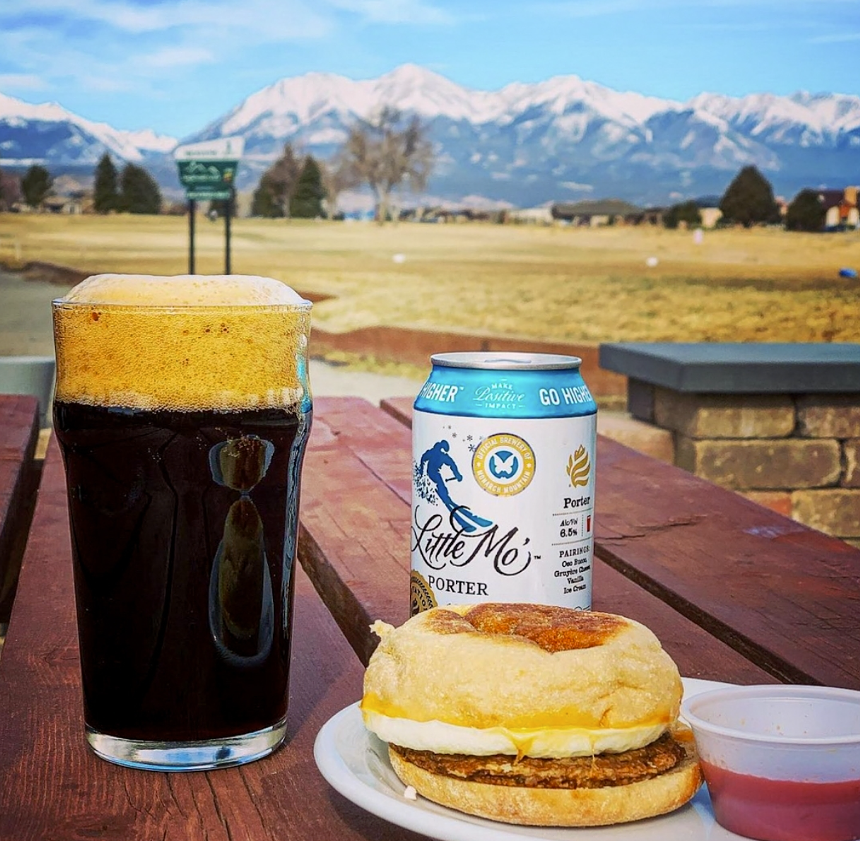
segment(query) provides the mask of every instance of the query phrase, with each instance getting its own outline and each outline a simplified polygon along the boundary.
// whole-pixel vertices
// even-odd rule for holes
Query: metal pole
[[[190,198],[189,203],[189,268],[188,273],[192,275],[195,273],[195,227],[196,201]]]
[[[225,203],[225,274],[230,276],[231,272],[231,220],[234,192],[234,188],[230,187],[230,195]]]

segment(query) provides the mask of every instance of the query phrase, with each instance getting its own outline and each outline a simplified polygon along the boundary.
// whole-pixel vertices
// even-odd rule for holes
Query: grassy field
[[[366,325],[389,324],[579,342],[632,340],[713,341],[860,341],[860,281],[838,277],[840,267],[860,268],[860,233],[810,235],[771,230],[708,231],[698,245],[690,232],[640,228],[568,229],[473,224],[376,226],[362,223],[323,223],[240,219],[233,222],[233,271],[274,276],[305,292],[327,293],[335,297],[314,307],[315,324],[329,331],[345,331]],[[187,267],[187,220],[180,217],[68,217],[0,214],[0,262],[50,261],[91,272],[183,273]],[[212,223],[200,216],[197,223],[197,272],[217,273],[223,270],[223,222]],[[28,301],[48,299],[62,290],[54,288],[14,295],[10,289],[0,290],[11,306],[0,308],[0,332],[8,329]],[[15,331],[26,337],[28,319],[19,317]],[[645,265],[650,257],[658,258],[657,266]]]

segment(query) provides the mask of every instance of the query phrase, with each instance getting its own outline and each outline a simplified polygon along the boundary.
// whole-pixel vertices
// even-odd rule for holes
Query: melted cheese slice
[[[657,739],[668,728],[662,723],[619,729],[547,728],[535,729],[512,729],[497,727],[483,729],[449,724],[437,720],[421,722],[387,716],[372,710],[362,709],[365,726],[382,740],[404,747],[444,754],[460,754],[476,756],[499,754],[545,758],[560,758],[578,756],[592,756],[599,753],[617,753],[642,747]]]

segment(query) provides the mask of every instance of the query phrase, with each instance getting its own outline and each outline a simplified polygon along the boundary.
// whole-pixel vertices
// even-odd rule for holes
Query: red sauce
[[[854,841],[860,838],[860,780],[831,783],[799,782],[768,779],[739,774],[706,763],[702,763],[716,818],[723,827],[735,833],[762,841]]]

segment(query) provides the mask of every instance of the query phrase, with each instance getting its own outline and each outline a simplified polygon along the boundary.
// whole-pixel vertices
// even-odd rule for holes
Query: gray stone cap
[[[601,367],[647,383],[683,392],[712,393],[860,393],[860,343],[601,343],[599,350],[599,363]]]

